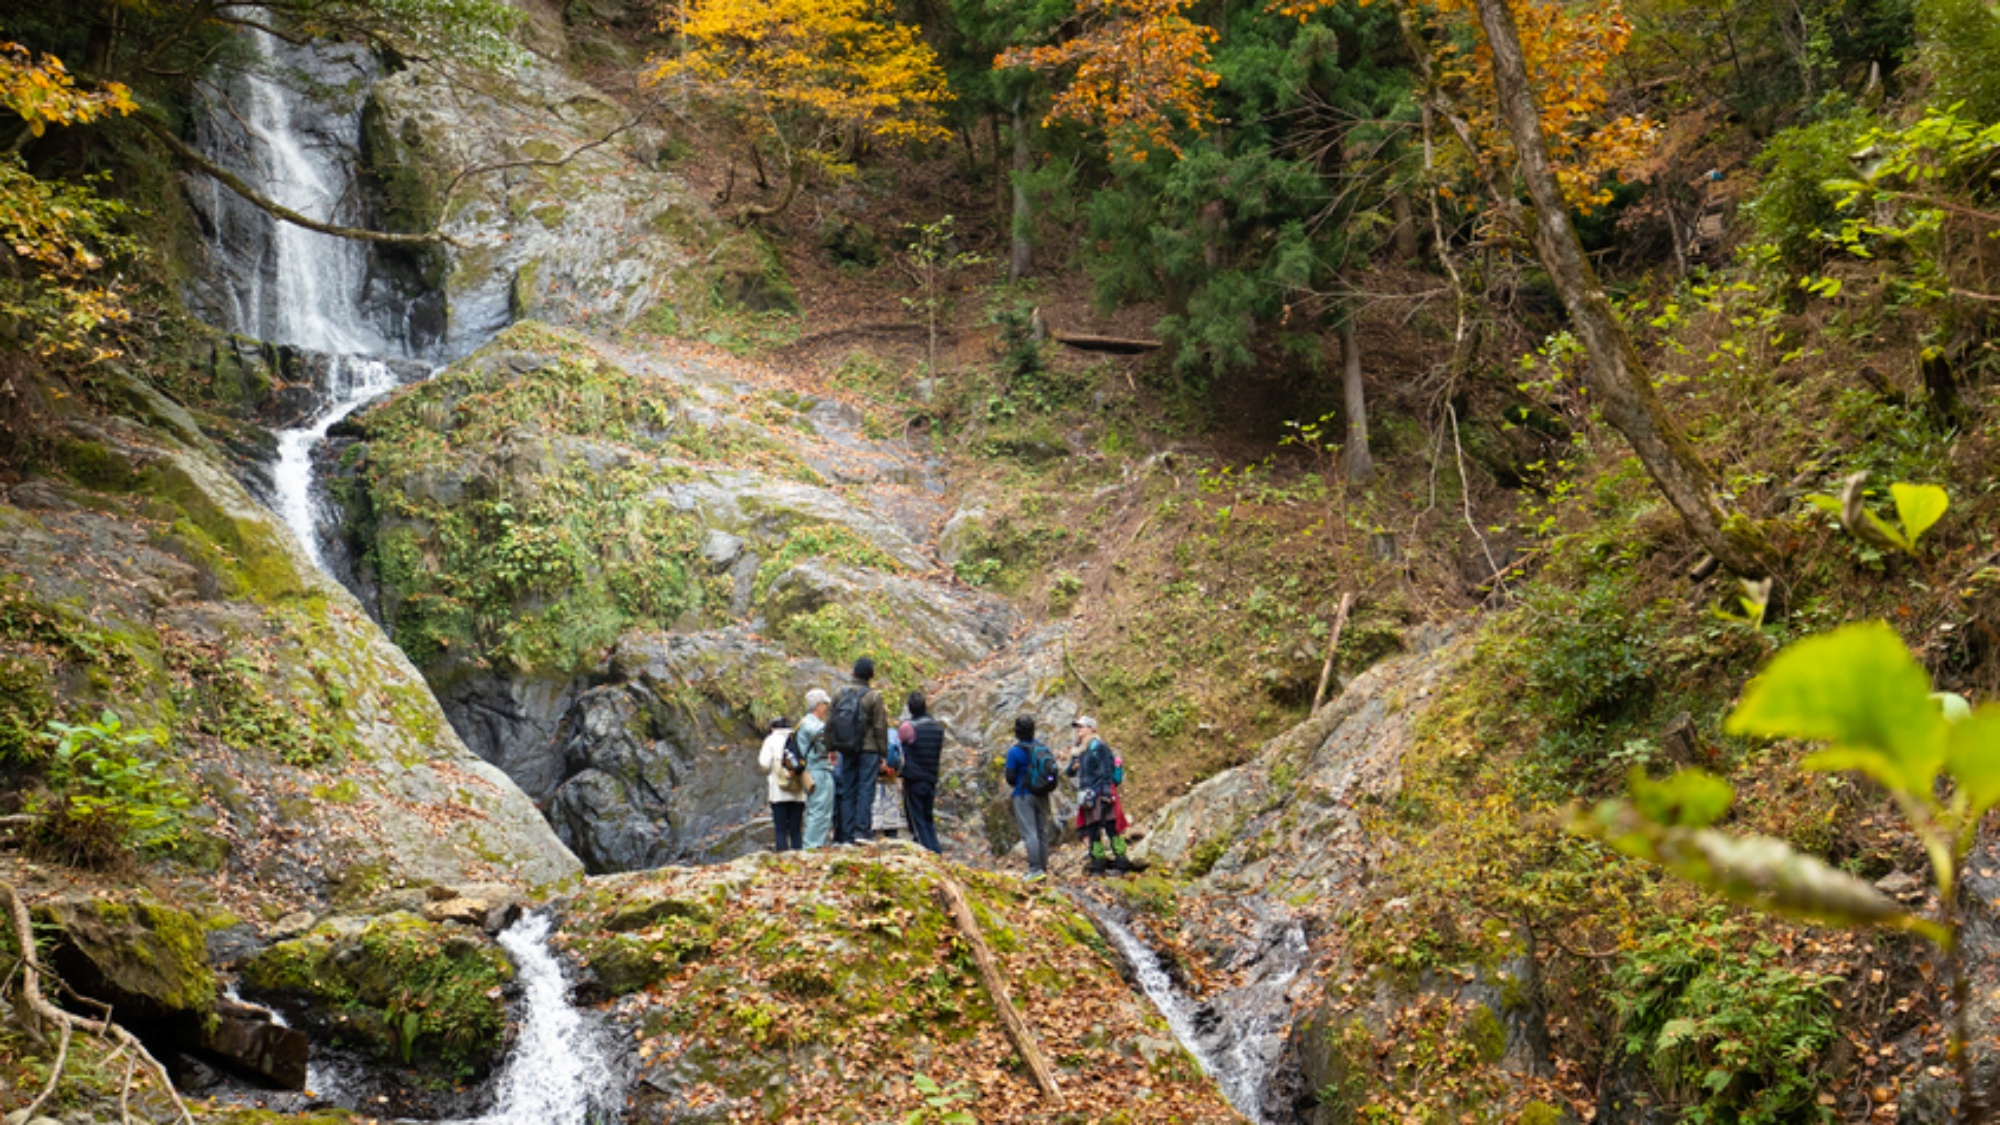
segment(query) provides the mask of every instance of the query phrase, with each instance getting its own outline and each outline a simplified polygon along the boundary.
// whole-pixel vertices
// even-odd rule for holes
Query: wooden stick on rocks
[[[1060,1107],[1062,1095],[1053,1070],[1039,1048],[1032,1030],[1012,1001],[1003,978],[961,886],[951,876],[941,873],[936,888],[936,897],[950,915],[970,948],[986,988],[992,996],[1005,1031],[1021,1058],[1026,1062],[1042,1092]]]
[[[1334,663],[1337,646],[1354,599],[1354,593],[1344,592],[1339,603],[1334,624],[1331,630],[1326,656],[1311,710],[1316,713],[1325,699]]]

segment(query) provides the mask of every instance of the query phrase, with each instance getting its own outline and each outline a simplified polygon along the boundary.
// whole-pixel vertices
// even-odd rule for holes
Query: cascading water
[[[280,221],[214,183],[205,202],[222,303],[234,330],[271,344],[285,345],[323,357],[324,380],[320,410],[302,425],[280,432],[271,503],[319,567],[328,569],[321,539],[321,502],[316,494],[313,452],[333,424],[403,381],[392,361],[411,358],[399,339],[381,330],[378,321],[393,319],[380,304],[371,314],[368,246]],[[203,120],[198,141],[207,156],[241,176],[277,204],[321,221],[354,223],[360,212],[350,186],[361,121],[358,91],[374,76],[368,55],[349,46],[289,44],[262,30],[244,36],[255,59],[226,85],[227,102]],[[315,86],[315,97],[296,87]]]
[[[502,933],[498,941],[515,962],[523,989],[523,1018],[518,1039],[495,1085],[493,1109],[468,1125],[578,1125],[615,1116],[621,1083],[611,1061],[600,1029],[570,1003],[564,970],[548,945],[550,921],[546,914],[528,914]]]
[[[217,184],[203,203],[210,229],[218,303],[233,330],[320,356],[320,408],[305,424],[279,432],[272,504],[322,570],[327,569],[313,452],[334,424],[402,382],[416,366],[398,334],[379,327],[398,321],[393,302],[370,296],[370,262],[366,245],[282,223]],[[359,214],[348,186],[359,133],[360,100],[374,69],[364,51],[328,44],[293,45],[255,30],[245,37],[255,61],[227,85],[227,100],[203,121],[198,141],[206,154],[288,209],[324,221],[355,223]],[[493,1086],[491,1111],[465,1125],[578,1125],[615,1115],[621,1084],[595,1024],[570,1003],[562,968],[548,945],[550,922],[546,915],[526,915],[498,938],[517,966],[523,990],[520,1036]],[[336,1070],[310,1063],[307,1083],[318,1101],[351,1099]]]
[[[1264,918],[1257,964],[1245,984],[1203,1004],[1180,992],[1155,951],[1108,911],[1092,908],[1092,913],[1132,968],[1141,989],[1161,1013],[1175,1036],[1214,1080],[1229,1103],[1246,1118],[1264,1125],[1270,1120],[1264,1113],[1265,1090],[1284,1042],[1290,1014],[1286,993],[1310,954],[1301,926],[1287,919]]]

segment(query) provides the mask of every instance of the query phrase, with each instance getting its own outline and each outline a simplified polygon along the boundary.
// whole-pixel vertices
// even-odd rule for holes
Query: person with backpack
[[[768,793],[772,814],[775,852],[798,850],[802,847],[806,799],[812,782],[797,748],[796,735],[785,718],[779,717],[773,721],[760,749],[758,767],[768,777]]]
[[[909,737],[903,740],[902,788],[907,820],[913,837],[918,844],[938,854],[942,852],[936,833],[934,811],[936,792],[941,775],[945,730],[941,723],[929,715],[926,697],[919,691],[912,691],[907,698],[906,707],[911,717]]]
[[[1122,761],[1098,734],[1096,721],[1088,716],[1079,716],[1072,724],[1080,750],[1077,766],[1079,797],[1077,828],[1089,839],[1089,858],[1087,872],[1092,875],[1103,875],[1114,870],[1123,872],[1132,870],[1119,818],[1118,787],[1123,781]]]
[[[1014,720],[1015,742],[1009,749],[1004,762],[1004,778],[1012,788],[1012,808],[1022,835],[1027,857],[1029,882],[1046,879],[1049,850],[1055,845],[1058,829],[1050,808],[1050,796],[1060,779],[1052,751],[1035,738],[1035,719],[1023,713]]]
[[[808,691],[805,701],[808,713],[797,730],[796,745],[810,779],[804,813],[804,847],[809,850],[826,847],[833,835],[836,789],[834,768],[826,738],[827,721],[831,708],[831,699],[826,691],[816,688]]]
[[[828,747],[837,760],[835,843],[848,844],[864,842],[872,838],[872,810],[877,776],[887,750],[888,713],[879,693],[870,686],[876,669],[872,658],[863,655],[853,665],[853,680],[834,701],[826,727]]]

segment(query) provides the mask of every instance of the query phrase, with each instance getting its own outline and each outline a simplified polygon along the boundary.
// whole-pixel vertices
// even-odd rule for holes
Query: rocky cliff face
[[[485,878],[552,887],[575,877],[581,868],[514,785],[462,745],[410,664],[345,591],[313,569],[281,526],[224,471],[222,456],[181,409],[142,386],[128,383],[125,415],[71,423],[54,439],[53,472],[12,484],[0,506],[0,672],[8,687],[0,707],[11,745],[0,766],[10,771],[48,751],[33,738],[51,719],[114,712],[127,732],[145,732],[141,755],[158,763],[157,800],[173,830],[157,836],[158,850],[227,873],[234,891],[319,903],[390,884]]]
[[[1006,648],[1017,621],[1007,604],[952,582],[932,564],[928,542],[943,513],[937,469],[914,452],[865,438],[853,416],[824,401],[747,383],[702,360],[641,356],[546,327],[524,323],[438,376],[361,415],[345,459],[356,549],[390,631],[423,669],[462,735],[546,808],[561,834],[594,870],[622,870],[739,854],[756,844],[764,781],[746,761],[761,721],[798,713],[808,687],[838,688],[855,656],[873,654],[889,701]],[[1002,724],[1049,685],[1047,659],[1021,654],[1039,673],[968,677],[965,701],[939,700],[962,740],[991,748]],[[984,775],[968,760],[972,778],[948,788],[946,810],[959,819],[983,816]]]
[[[1161,941],[1182,950],[1193,983],[1207,982],[1207,999],[1220,1024],[1270,1019],[1273,999],[1264,982],[1288,962],[1272,959],[1271,917],[1284,917],[1312,934],[1314,971],[1285,983],[1280,1024],[1289,1028],[1265,1087],[1265,1111],[1270,1120],[1325,1125],[1357,1120],[1378,1059],[1404,1051],[1442,1050],[1462,1068],[1468,1108],[1497,1121],[1517,1112],[1560,1116],[1551,1104],[1535,1102],[1551,1069],[1532,946],[1517,940],[1511,955],[1492,962],[1397,977],[1353,972],[1345,949],[1368,912],[1398,907],[1383,902],[1370,876],[1387,845],[1368,828],[1368,809],[1396,798],[1404,755],[1418,737],[1426,705],[1445,688],[1468,654],[1469,644],[1447,631],[1414,637],[1413,654],[1376,665],[1344,686],[1342,693],[1295,729],[1267,743],[1248,764],[1211,777],[1155,814],[1135,854],[1173,869],[1188,880],[1178,893],[1182,905]]]
[[[572,76],[556,61],[535,55],[503,75],[411,67],[375,82],[363,114],[362,155],[377,187],[378,209],[390,227],[412,230],[441,229],[455,241],[435,251],[394,257],[402,272],[438,297],[442,305],[442,352],[463,355],[515,320],[535,319],[597,329],[621,329],[651,311],[707,303],[715,286],[751,307],[792,306],[791,290],[757,235],[725,228],[667,167],[660,136],[614,100]]]

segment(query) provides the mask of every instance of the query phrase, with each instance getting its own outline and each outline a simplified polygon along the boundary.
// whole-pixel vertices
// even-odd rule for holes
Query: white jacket
[[[805,794],[802,789],[796,791],[784,789],[782,782],[787,777],[782,764],[785,741],[792,732],[789,728],[774,730],[762,743],[759,756],[759,769],[767,775],[767,784],[770,803],[801,802],[805,800]]]

